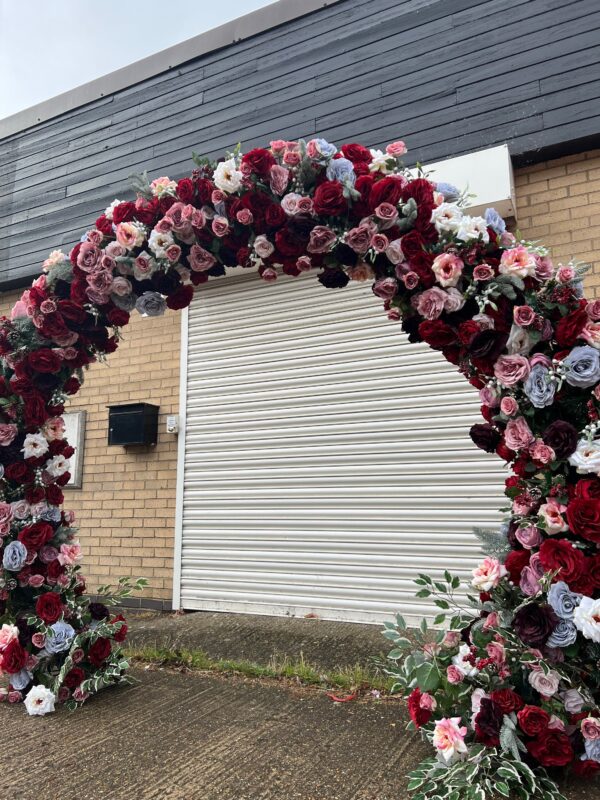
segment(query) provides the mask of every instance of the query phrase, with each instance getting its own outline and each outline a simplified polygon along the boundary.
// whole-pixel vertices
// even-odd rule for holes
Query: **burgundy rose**
[[[499,706],[491,698],[483,698],[481,701],[480,710],[476,715],[474,720],[476,737],[478,741],[489,747],[495,747],[500,744],[499,739],[500,730],[502,726],[504,714]]]
[[[456,344],[456,331],[441,320],[436,320],[426,320],[420,323],[418,330],[421,337],[430,347],[441,350],[446,347],[451,346]]]
[[[125,623],[125,619],[123,615],[119,614],[110,620],[111,624],[118,622],[122,622],[123,623],[119,629],[114,635],[113,638],[116,642],[121,643],[125,641],[128,631],[128,627]]]
[[[546,605],[539,605],[535,603],[529,603],[518,610],[514,616],[513,627],[518,636],[524,643],[534,647],[539,647],[543,645],[550,635],[558,622],[558,619],[550,606]]]
[[[266,177],[269,173],[271,167],[277,162],[270,151],[262,148],[255,148],[242,156],[242,164],[246,165],[250,170],[261,177]]]
[[[182,178],[177,184],[177,195],[182,202],[187,204],[191,203],[194,197],[194,185],[191,179],[187,178]]]
[[[504,333],[491,329],[486,329],[475,334],[472,338],[468,347],[469,354],[474,358],[485,360],[494,363],[505,348],[508,337]]]
[[[92,665],[98,668],[104,663],[111,653],[111,641],[108,639],[100,637],[90,648],[87,654],[87,658]]]
[[[586,478],[578,481],[575,487],[575,497],[583,499],[600,499],[600,481],[596,478]]]
[[[46,373],[55,373],[59,371],[62,365],[62,361],[56,352],[48,348],[42,348],[29,354],[27,361],[30,367],[37,372]]]
[[[174,292],[167,297],[167,306],[173,310],[177,310],[188,307],[193,298],[194,292],[193,286],[189,285],[182,285]]]
[[[265,209],[264,220],[267,227],[273,229],[278,228],[284,225],[287,218],[285,213],[279,204],[272,203]]]
[[[51,540],[54,535],[54,530],[50,524],[43,522],[36,522],[29,526],[23,528],[18,535],[18,540],[22,542],[28,551],[37,551]]]
[[[496,690],[491,692],[490,696],[494,703],[501,709],[504,714],[509,714],[522,708],[523,708],[524,702],[522,698],[512,689],[508,688]]]
[[[349,277],[343,270],[326,268],[323,272],[318,275],[318,281],[326,288],[343,288],[349,283]]]
[[[473,425],[469,432],[471,438],[475,445],[486,452],[493,453],[496,449],[501,440],[501,435],[493,426],[487,423],[479,423]]]
[[[63,683],[66,687],[72,691],[78,687],[82,682],[85,678],[85,671],[80,667],[75,666],[66,675]]]
[[[371,188],[369,196],[369,203],[371,211],[384,202],[396,207],[402,196],[404,182],[400,179],[393,177],[385,177],[375,182]],[[406,250],[404,250],[404,240],[403,242],[403,250],[406,255]]]
[[[562,420],[557,420],[552,423],[543,431],[542,436],[544,443],[551,447],[554,451],[558,460],[565,460],[576,450],[579,437],[577,429],[569,422]]]
[[[47,410],[43,397],[36,393],[32,393],[24,399],[24,414],[26,425],[34,427],[41,427],[50,415]]]
[[[550,719],[550,715],[540,707],[532,705],[525,705],[517,714],[518,724],[525,734],[529,736],[536,736],[547,729]]]
[[[556,580],[562,580],[568,583],[578,579],[582,575],[585,565],[585,555],[569,541],[565,539],[548,538],[541,544],[539,552],[540,561],[545,571],[552,571],[559,570]]]
[[[338,216],[346,212],[347,208],[347,201],[343,194],[343,187],[338,181],[325,181],[317,187],[313,199],[313,203],[316,213],[325,216]]]
[[[127,201],[119,204],[113,209],[113,223],[117,225],[123,222],[131,221],[134,219],[136,210],[135,203]]]
[[[543,767],[567,766],[575,757],[569,738],[565,733],[557,730],[547,729],[540,734],[536,739],[527,742],[527,748],[531,756],[539,762]]]
[[[589,320],[585,308],[580,308],[568,315],[561,318],[557,323],[555,327],[555,337],[558,344],[561,348],[565,348],[570,347],[575,344],[583,328]]]
[[[62,601],[60,595],[54,592],[46,592],[38,597],[35,608],[37,616],[41,618],[46,624],[51,625],[58,621],[63,611]],[[58,562],[51,562],[53,564]]]
[[[419,728],[428,723],[432,715],[432,711],[430,707],[421,708],[421,702],[422,694],[421,690],[417,686],[411,693],[408,698],[407,703],[409,714],[416,727]]]
[[[590,499],[575,498],[568,503],[566,515],[569,527],[573,533],[586,539],[600,544],[600,500],[594,498]]]
[[[91,602],[88,607],[91,615],[93,619],[99,621],[108,618],[109,614],[109,610],[104,604],[96,602]]]

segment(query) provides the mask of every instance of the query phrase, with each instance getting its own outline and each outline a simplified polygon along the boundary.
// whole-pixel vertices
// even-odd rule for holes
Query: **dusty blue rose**
[[[336,146],[332,144],[321,138],[318,138],[314,140],[316,146],[318,150],[324,157],[328,158],[332,158],[336,154],[337,150]]]
[[[166,302],[162,295],[156,292],[149,291],[143,293],[137,300],[136,305],[136,309],[139,313],[150,317],[161,316],[166,311]]]
[[[506,230],[506,224],[504,220],[494,208],[486,209],[484,217],[488,227],[492,228],[497,234],[502,235]]]
[[[113,304],[122,310],[129,312],[136,308],[136,302],[137,298],[134,294],[130,294],[122,296],[113,293],[111,296],[111,300]]]
[[[588,740],[584,740],[584,741],[587,758],[600,762],[600,739],[592,740]]]
[[[524,391],[534,407],[539,408],[543,408],[552,404],[553,402],[556,390],[556,384],[555,380],[551,378],[549,370],[541,364],[537,364],[532,369],[527,379],[524,384]]]
[[[68,650],[74,637],[75,632],[72,626],[62,621],[59,621],[49,627],[52,634],[47,635],[45,644],[45,648],[48,653],[56,654]]]
[[[13,688],[17,691],[22,691],[32,680],[32,674],[26,669],[22,669],[17,673],[10,675],[10,682]]]
[[[563,361],[563,365],[566,371],[566,380],[570,385],[580,388],[588,388],[596,384],[600,379],[600,351],[588,345],[575,347]]]
[[[336,181],[354,186],[356,178],[352,162],[344,158],[337,159],[332,159],[327,166],[326,175],[329,180]]]
[[[550,605],[558,617],[564,620],[569,620],[573,619],[575,609],[578,606],[582,596],[571,591],[566,583],[562,581],[558,581],[552,585],[548,592],[547,598]]]
[[[438,182],[436,185],[436,191],[442,194],[444,198],[445,202],[453,202],[459,199],[460,195],[459,189],[455,186],[449,183],[443,182]]]
[[[23,567],[27,558],[27,551],[25,546],[19,541],[13,541],[7,545],[4,551],[2,564],[5,570],[17,572]]]
[[[61,516],[61,511],[59,507],[53,506],[49,506],[41,513],[41,518],[46,521],[55,522],[60,522]]]
[[[556,626],[546,642],[546,646],[557,648],[565,648],[574,643],[577,638],[577,629],[574,624],[574,623],[566,619],[561,619]]]

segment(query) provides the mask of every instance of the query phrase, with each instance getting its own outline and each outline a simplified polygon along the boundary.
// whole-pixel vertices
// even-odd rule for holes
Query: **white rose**
[[[594,600],[589,597],[582,597],[579,605],[575,610],[573,620],[577,628],[586,638],[600,644],[600,599]]]
[[[22,450],[26,459],[32,457],[34,458],[42,456],[48,451],[49,447],[46,439],[40,432],[35,434],[28,434],[25,438]]]
[[[556,671],[550,670],[548,674],[545,674],[543,669],[530,671],[528,680],[532,687],[542,695],[549,697],[555,694],[558,689],[560,681],[560,676]]]
[[[260,235],[255,238],[254,243],[254,249],[256,253],[261,259],[268,258],[274,251],[274,245],[264,235]]]
[[[148,241],[148,245],[157,258],[166,258],[166,249],[175,242],[172,235],[170,232],[161,232],[154,230],[151,233]]]
[[[456,233],[460,227],[463,215],[459,207],[453,204],[443,203],[433,210],[431,220],[439,233]]]
[[[577,473],[582,474],[594,473],[600,475],[600,441],[588,442],[585,438],[579,441],[576,451],[569,457],[569,463],[576,468]]]
[[[478,673],[478,669],[474,665],[467,661],[465,661],[465,657],[470,655],[470,647],[465,643],[460,646],[458,653],[452,658],[452,663],[467,677],[473,677]]]
[[[38,685],[33,687],[29,692],[24,702],[28,714],[33,715],[38,715],[42,716],[46,714],[54,712],[55,696],[49,689],[42,685]]]
[[[243,173],[237,169],[235,159],[231,158],[224,162],[220,162],[214,172],[213,179],[216,187],[222,191],[230,194],[238,191],[242,184]]]
[[[55,478],[59,477],[66,473],[69,469],[70,463],[68,459],[61,455],[56,455],[45,464],[45,471],[51,476]]]
[[[380,150],[372,149],[370,151],[372,159],[369,168],[371,172],[380,172],[383,174],[387,174],[390,170],[390,156]]]
[[[489,243],[489,235],[487,229],[487,222],[481,217],[472,217],[464,215],[456,234],[458,239],[466,242],[472,240],[481,240],[485,243]]]
[[[115,199],[105,210],[104,213],[107,219],[111,221],[113,220],[113,214],[114,210],[117,206],[121,204],[121,202],[119,199]]]

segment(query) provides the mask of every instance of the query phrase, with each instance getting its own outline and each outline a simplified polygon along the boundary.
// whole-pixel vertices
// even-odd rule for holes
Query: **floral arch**
[[[600,445],[596,440],[600,402],[600,303],[582,297],[581,267],[553,265],[545,248],[516,240],[492,208],[481,218],[466,215],[457,189],[403,168],[404,143],[395,141],[382,152],[351,143],[340,148],[316,138],[307,143],[278,141],[214,164],[199,160],[191,177],[180,180],[135,178],[136,202],[114,201],[67,256],[56,250],[44,263],[44,272],[0,323],[0,558],[0,668],[10,683],[0,700],[22,701],[30,714],[45,714],[61,702],[73,709],[100,688],[125,679],[128,666],[120,647],[128,630],[122,617],[86,599],[72,514],[61,509],[72,449],[63,436],[62,414],[66,400],[80,389],[84,368],[117,349],[120,333],[134,310],[151,317],[188,306],[197,287],[233,266],[256,267],[265,282],[315,269],[324,288],[342,288],[351,280],[370,281],[390,320],[398,321],[413,341],[424,341],[442,352],[480,392],[484,421],[470,430],[475,444],[512,465],[505,489],[510,507],[502,532],[483,536],[494,551],[473,573],[473,611],[453,613],[448,633],[419,632],[420,646],[414,653],[400,617],[384,634],[393,642],[392,671],[407,696],[413,722],[433,744],[438,757],[412,774],[410,787],[421,798],[435,797],[441,784],[455,789],[452,798],[483,797],[486,788],[505,795],[514,788],[523,796],[558,797],[552,784],[528,767],[569,767],[588,775],[600,769],[600,551]],[[434,595],[442,613],[451,608],[458,580],[447,573],[443,584],[421,575],[417,580],[421,596]]]

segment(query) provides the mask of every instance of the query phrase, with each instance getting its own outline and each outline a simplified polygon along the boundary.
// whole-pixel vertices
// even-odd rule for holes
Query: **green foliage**
[[[510,545],[505,533],[491,529],[477,527],[472,530],[481,543],[483,554],[502,560],[510,551]]]

